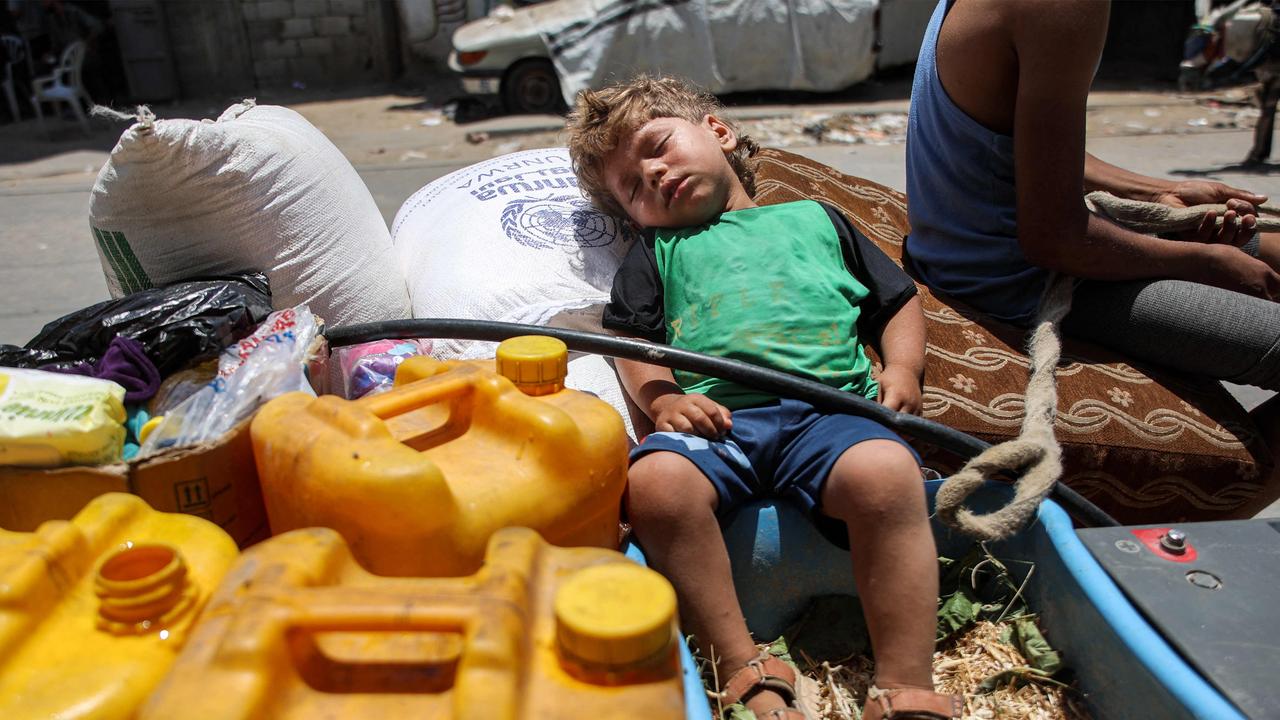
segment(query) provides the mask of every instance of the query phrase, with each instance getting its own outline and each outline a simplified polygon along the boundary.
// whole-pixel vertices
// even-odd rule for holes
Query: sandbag
[[[246,101],[228,108],[217,120],[156,120],[146,113],[122,135],[96,180],[90,200],[90,226],[111,294],[115,297],[193,277],[257,270],[269,276],[274,309],[305,305],[332,326],[409,317],[408,293],[386,227],[370,193],[346,158],[321,132],[293,110]]]

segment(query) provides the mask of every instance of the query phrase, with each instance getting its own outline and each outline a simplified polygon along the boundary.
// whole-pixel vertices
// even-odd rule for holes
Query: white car
[[[934,0],[555,0],[518,9],[500,5],[488,17],[462,25],[455,32],[448,66],[460,75],[465,91],[478,96],[499,96],[509,112],[554,112],[562,110],[582,88],[596,88],[639,72],[680,75],[716,94],[754,90],[836,91],[866,79],[879,68],[914,60],[924,28],[935,5]],[[882,51],[881,39],[891,48]]]

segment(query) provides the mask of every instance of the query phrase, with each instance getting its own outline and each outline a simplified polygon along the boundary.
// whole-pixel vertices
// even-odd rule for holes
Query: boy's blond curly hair
[[[598,91],[584,90],[578,94],[574,107],[567,117],[568,147],[581,192],[604,212],[621,217],[628,216],[604,182],[605,159],[618,145],[624,136],[636,130],[652,119],[664,117],[680,118],[696,124],[709,114],[716,115],[737,133],[738,145],[727,158],[749,196],[755,195],[755,164],[749,160],[760,147],[750,138],[737,132],[737,128],[722,115],[724,108],[715,97],[673,77],[655,77],[642,75]]]

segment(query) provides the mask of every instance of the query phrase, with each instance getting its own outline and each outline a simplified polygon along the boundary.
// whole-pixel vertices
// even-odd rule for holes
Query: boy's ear
[[[730,126],[713,114],[707,114],[703,120],[703,124],[715,134],[724,152],[729,153],[736,149],[738,143],[738,139],[735,132]]]

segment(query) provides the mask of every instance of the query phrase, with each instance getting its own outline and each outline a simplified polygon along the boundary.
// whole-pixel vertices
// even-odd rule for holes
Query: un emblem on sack
[[[501,216],[501,227],[508,237],[522,245],[536,249],[549,249],[555,247],[602,247],[619,240],[630,240],[633,232],[629,226],[599,212],[586,200],[578,196],[549,196],[542,199],[532,198],[514,199],[508,203]]]

